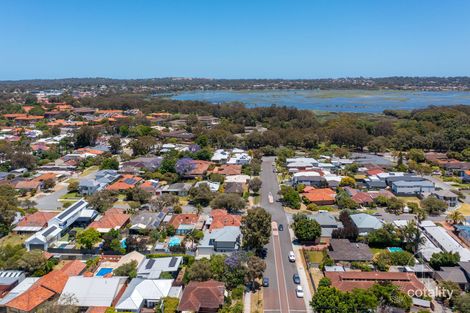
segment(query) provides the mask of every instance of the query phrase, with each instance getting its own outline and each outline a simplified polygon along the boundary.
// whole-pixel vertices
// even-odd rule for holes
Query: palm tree
[[[418,207],[415,211],[416,217],[419,225],[424,219],[426,219],[427,215],[427,211],[422,208]]]
[[[454,224],[459,224],[464,222],[465,221],[465,217],[464,216],[460,211],[456,210],[455,210],[451,212],[447,215],[447,220],[451,221],[453,225]]]
[[[419,251],[419,247],[423,242],[424,244],[424,238],[421,233],[421,231],[418,226],[415,220],[410,220],[401,230],[407,248],[415,253]]]

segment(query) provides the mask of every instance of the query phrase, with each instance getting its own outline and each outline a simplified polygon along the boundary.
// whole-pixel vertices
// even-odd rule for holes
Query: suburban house
[[[352,214],[350,215],[351,219],[358,229],[359,234],[366,234],[370,232],[371,231],[376,230],[382,228],[382,223],[379,219],[374,216],[368,214],[362,213],[358,213],[360,214]]]
[[[48,212],[38,211],[32,214],[28,214],[17,223],[13,231],[17,233],[26,233],[37,232],[44,228],[48,226],[48,221],[58,214],[58,212]]]
[[[171,297],[180,298],[182,287],[173,287],[173,279],[153,279],[133,278],[130,282],[125,291],[119,299],[115,307],[117,312],[141,312],[144,308],[148,312],[152,311],[153,313],[155,307],[166,297]]]
[[[398,180],[392,182],[391,186],[392,192],[396,195],[414,196],[419,195],[425,193],[432,193],[435,191],[435,187],[434,183],[428,180],[410,180],[412,181],[404,180]]]
[[[188,213],[185,213],[181,214],[177,214],[172,216],[169,222],[169,225],[173,226],[176,232],[176,235],[184,235],[194,230],[199,220],[199,216],[196,214]]]
[[[185,176],[190,178],[203,177],[206,175],[210,166],[213,165],[213,162],[206,161],[200,160],[192,160],[191,162],[193,166],[193,169],[188,173]]]
[[[210,214],[210,216],[207,220],[205,225],[211,230],[222,228],[228,226],[238,226],[238,228],[241,224],[241,217],[242,216],[238,215],[229,214],[226,210],[222,209],[213,209]]]
[[[201,185],[206,184],[209,188],[211,192],[217,192],[219,190],[221,183],[219,182],[204,181],[200,181],[196,183],[194,187],[199,187]]]
[[[434,278],[438,281],[451,281],[457,283],[463,291],[470,291],[470,262],[458,262],[458,266],[450,267],[441,267],[439,271],[434,271]]]
[[[43,304],[49,300],[58,297],[62,292],[69,278],[70,277],[80,275],[85,270],[86,266],[83,262],[76,260],[67,262],[61,269],[52,271],[49,273],[41,277],[22,293],[18,295],[6,304],[7,312],[34,312]]]
[[[321,237],[326,238],[331,238],[332,233],[334,229],[342,228],[343,226],[341,222],[337,221],[335,217],[333,215],[328,212],[319,211],[318,213],[311,215],[308,217],[318,222],[321,227]]]
[[[176,275],[182,262],[182,257],[178,256],[178,257],[151,258],[145,259],[140,265],[137,270],[137,277],[145,279],[159,279],[162,273],[168,273],[174,275]]]
[[[352,243],[347,239],[331,239],[329,245],[329,250],[327,253],[332,260],[336,262],[345,262],[368,261],[372,261],[373,257],[370,249],[367,244],[359,243]]]
[[[131,215],[123,213],[121,209],[116,208],[112,208],[107,210],[104,214],[93,221],[89,226],[89,228],[95,228],[98,232],[102,233],[106,233],[113,229],[113,230],[117,230],[122,228],[129,222]]]
[[[106,190],[119,191],[123,191],[131,189],[136,187],[138,183],[144,180],[140,177],[132,175],[122,175],[122,177],[111,185],[107,186]]]
[[[310,189],[309,188],[307,192],[302,193],[302,196],[310,202],[315,204],[318,205],[333,205],[335,202],[336,196],[336,192],[333,190],[329,188],[320,188],[318,189]]]
[[[178,306],[177,311],[184,312],[184,311],[206,313],[215,313],[223,306],[225,297],[225,287],[224,283],[213,280],[203,282],[191,281],[184,290]]]
[[[242,166],[240,165],[233,165],[221,164],[223,165],[216,166],[212,171],[212,173],[223,175],[240,175],[242,170]]]
[[[204,237],[199,243],[197,248],[197,252],[198,256],[206,255],[210,255],[216,252],[220,253],[231,252],[239,249],[240,245],[241,233],[240,227],[236,226],[224,226],[226,227],[219,228],[212,230],[206,230],[204,233]]]
[[[59,304],[70,304],[71,298],[74,305],[80,307],[80,309],[86,309],[92,307],[107,307],[111,306],[121,290],[125,285],[127,277],[121,277],[115,276],[111,277],[97,276],[93,276],[89,277],[85,276],[73,276],[68,278],[59,300]]]
[[[211,161],[217,163],[224,163],[228,160],[229,156],[229,153],[226,151],[222,149],[217,149],[219,150],[216,150],[211,158]]]
[[[438,190],[434,192],[433,191],[432,195],[441,200],[446,202],[449,207],[456,207],[458,204],[458,196],[449,190]]]
[[[83,199],[76,202],[59,214],[51,218],[48,222],[48,226],[25,240],[25,245],[28,251],[34,249],[48,250],[49,246],[59,240],[63,232],[67,229],[82,216],[85,212],[88,218],[92,219],[94,215],[89,215],[87,209],[88,203]]]
[[[231,156],[227,162],[227,164],[245,165],[250,163],[252,158],[248,154],[244,152],[239,152],[241,153],[235,153]]]
[[[120,175],[114,170],[101,170],[96,173],[94,179],[83,179],[79,181],[79,193],[85,195],[91,195],[96,192],[101,190],[110,184],[118,179]]]
[[[227,193],[233,193],[237,194],[242,195],[246,189],[246,183],[238,182],[226,182],[224,186],[224,192]]]
[[[292,180],[293,185],[295,186],[299,184],[303,184],[307,186],[312,186],[319,187],[319,188],[328,186],[328,182],[327,181],[319,172],[315,171],[307,171],[305,172],[300,172],[294,173]]]
[[[439,248],[446,252],[459,253],[460,257],[460,261],[465,262],[470,261],[470,250],[462,245],[443,228],[437,225],[430,221],[423,221],[420,225],[424,231],[425,236],[433,243]]]
[[[149,212],[141,211],[136,214],[132,215],[130,219],[130,224],[129,231],[138,233],[141,230],[150,230],[157,229],[161,225],[167,213],[163,211],[159,212]]]
[[[192,184],[188,183],[176,183],[169,185],[165,185],[157,190],[157,193],[163,194],[164,193],[168,193],[180,196],[187,196],[192,186]]]
[[[325,277],[329,278],[331,282],[331,286],[336,288],[342,291],[349,292],[356,288],[363,289],[367,289],[371,287],[376,283],[383,282],[389,282],[397,286],[400,290],[406,294],[409,292],[424,292],[426,288],[421,281],[417,278],[415,274],[400,272],[361,272],[347,271],[345,272],[325,272]]]

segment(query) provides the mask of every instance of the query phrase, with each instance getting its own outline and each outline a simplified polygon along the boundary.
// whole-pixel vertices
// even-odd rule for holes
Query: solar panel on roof
[[[84,202],[85,201],[81,200],[77,202],[70,207],[68,208],[60,214],[59,215],[57,218],[59,219],[63,219],[65,217],[77,208],[84,204]]]
[[[178,259],[176,257],[172,257],[169,264],[169,267],[174,267]]]
[[[155,261],[156,260],[152,259],[147,262],[149,263],[147,263],[145,268],[148,269],[152,268],[155,262]]]
[[[47,230],[43,233],[43,236],[47,237],[49,235],[57,229],[57,227],[55,226],[53,226]]]

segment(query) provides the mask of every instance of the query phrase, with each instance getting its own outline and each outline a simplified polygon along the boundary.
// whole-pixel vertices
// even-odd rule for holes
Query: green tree
[[[262,184],[262,181],[257,176],[249,181],[249,188],[256,194],[258,193],[261,188]]]
[[[187,277],[188,277],[190,281],[206,281],[211,279],[213,274],[211,269],[211,265],[210,260],[206,258],[202,258],[202,259],[197,260],[188,268],[187,273]]]
[[[427,213],[431,215],[435,215],[439,214],[443,212],[447,209],[447,203],[433,196],[429,196],[422,200],[421,201],[421,207],[426,210]]]
[[[68,192],[77,192],[79,189],[79,182],[75,180],[71,181],[68,185],[67,190],[68,188]]]
[[[301,205],[301,198],[298,191],[292,187],[288,186],[282,185],[280,191],[284,204],[289,207],[295,209],[299,209]]]
[[[248,249],[259,251],[268,243],[271,235],[271,215],[264,209],[259,207],[249,210],[247,215],[242,218],[241,227],[242,236],[243,242],[243,246]]]
[[[447,215],[447,219],[451,221],[453,225],[454,224],[460,224],[464,222],[465,222],[465,218],[463,214],[459,211],[458,210],[454,210]]]
[[[256,256],[250,256],[247,261],[245,275],[245,282],[251,284],[254,288],[256,279],[261,279],[266,268],[266,264],[265,261],[260,258]]]
[[[107,210],[112,207],[114,203],[118,200],[116,193],[112,191],[108,190],[101,190],[88,197],[88,202],[90,206],[91,207],[96,210],[102,213],[103,213]]]
[[[470,313],[470,295],[469,293],[456,297],[456,298],[454,302],[455,306],[459,313]]]
[[[101,241],[101,235],[96,229],[92,228],[87,229],[79,232],[76,237],[77,241],[80,245],[85,247],[87,249],[92,249],[95,244]]]
[[[163,309],[161,313],[175,313],[177,312],[177,308],[179,304],[179,298],[171,297],[167,297],[163,298]],[[156,313],[160,313],[158,309],[157,310],[158,306],[156,309]]]
[[[110,152],[113,154],[118,154],[121,150],[122,149],[120,137],[118,136],[114,136],[110,138],[108,142],[110,147]]]
[[[244,209],[246,207],[246,203],[245,200],[238,195],[233,193],[221,193],[216,196],[211,202],[211,206],[214,208],[224,208],[228,210],[226,211],[233,212],[240,211]]]
[[[408,151],[407,158],[410,160],[412,160],[418,163],[426,161],[425,160],[425,155],[423,151],[424,150],[412,148]]]
[[[435,253],[433,254],[429,263],[431,267],[435,269],[435,270],[439,270],[441,266],[442,267],[447,267],[456,266],[460,260],[460,256],[458,252],[453,253],[451,252],[446,252],[442,251],[444,252]]]
[[[109,169],[114,170],[118,170],[119,168],[119,162],[116,158],[112,157],[114,158],[107,158],[102,161],[100,168],[102,170]]]
[[[198,185],[198,187],[194,187],[190,189],[189,193],[191,202],[204,206],[207,206],[214,198],[214,194],[210,189],[208,185],[204,183]]]
[[[75,147],[77,148],[81,148],[89,146],[94,146],[98,137],[99,133],[98,129],[90,126],[81,126],[83,127],[79,128],[75,134]]]
[[[135,278],[137,275],[137,266],[138,264],[136,260],[133,260],[120,266],[113,270],[113,271],[114,276],[127,276],[130,278]]]
[[[340,186],[348,186],[354,188],[356,186],[356,182],[354,178],[350,177],[346,176],[348,177],[343,177],[340,182]]]
[[[303,241],[315,241],[320,237],[321,233],[321,228],[318,222],[314,220],[307,217],[307,215],[299,213],[294,215],[293,219],[294,219],[292,226],[294,233],[298,240]]]

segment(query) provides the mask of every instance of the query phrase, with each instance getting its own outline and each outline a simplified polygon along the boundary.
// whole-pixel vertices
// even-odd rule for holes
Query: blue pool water
[[[389,247],[387,248],[389,252],[399,252],[403,251],[403,249],[399,247]]]
[[[126,238],[125,238],[121,240],[121,247],[125,249],[127,248],[126,242]]]
[[[171,248],[173,246],[177,246],[181,244],[181,239],[178,237],[171,237],[168,244]]]
[[[111,268],[101,268],[96,274],[95,276],[103,276],[112,272],[114,270]]]

